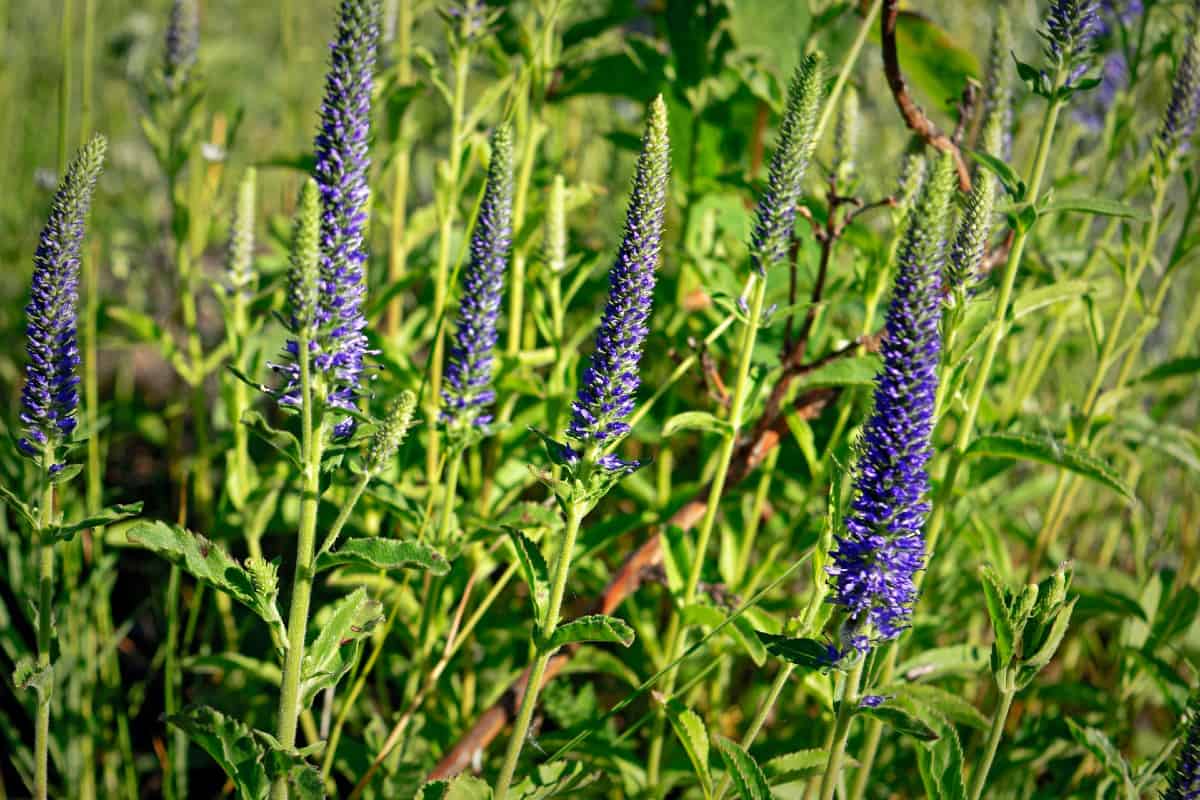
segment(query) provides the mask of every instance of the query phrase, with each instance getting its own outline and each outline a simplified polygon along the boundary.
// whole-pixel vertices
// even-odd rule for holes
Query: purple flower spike
[[[1099,8],[1097,0],[1051,0],[1046,19],[1045,30],[1042,35],[1047,42],[1047,55],[1053,65],[1060,65],[1068,71],[1063,85],[1069,87],[1075,84],[1086,72],[1090,65],[1093,43],[1100,29]]]
[[[1188,151],[1197,123],[1197,119],[1200,114],[1200,6],[1193,9],[1189,33],[1184,52],[1177,66],[1170,99],[1163,120],[1156,147],[1161,158],[1166,162]]]
[[[1200,800],[1200,704],[1193,700],[1191,712],[1193,716],[1188,732],[1182,746],[1178,761],[1167,792],[1163,796],[1163,800]]]
[[[453,342],[450,348],[442,391],[443,407],[440,418],[450,431],[488,425],[493,419],[487,411],[496,398],[492,383],[498,318],[512,241],[513,162],[511,130],[505,124],[495,131],[491,139],[492,152],[485,193],[471,240],[471,258],[462,275],[463,290]]]
[[[103,164],[106,140],[97,134],[82,147],[70,164],[52,202],[50,212],[35,254],[30,300],[26,307],[27,327],[26,351],[28,355],[20,418],[25,427],[25,436],[18,442],[25,454],[40,456],[48,445],[52,449],[69,438],[76,428],[80,358],[77,343],[77,314],[80,253],[90,201]],[[45,464],[52,474],[60,471],[62,464]]]
[[[894,638],[907,627],[916,595],[914,576],[924,563],[923,527],[929,506],[924,497],[928,488],[927,463],[933,452],[931,443],[940,348],[942,264],[946,247],[945,229],[954,187],[954,167],[949,157],[943,156],[925,185],[915,210],[910,216],[900,252],[892,300],[887,315],[882,367],[876,379],[875,407],[864,428],[860,442],[853,503],[831,554],[832,601],[843,608],[845,616],[839,638],[848,650],[866,651],[876,643]]]
[[[639,366],[652,304],[655,274],[660,254],[669,166],[669,154],[666,107],[660,96],[652,104],[643,139],[627,215],[624,237],[610,273],[609,298],[596,334],[595,349],[572,407],[573,413],[568,432],[570,437],[587,448],[606,448],[630,432],[626,419],[634,409],[636,392],[640,383]],[[602,466],[612,471],[622,471],[630,465],[608,458]]]
[[[320,191],[320,273],[310,349],[315,380],[328,407],[352,410],[359,396],[365,357],[368,353],[364,312],[366,254],[364,235],[367,218],[371,95],[379,29],[377,0],[341,0],[336,37],[331,44],[331,64],[326,80],[320,128],[315,140],[315,177]],[[281,403],[294,405],[299,403],[298,369],[284,370],[289,379],[281,394]],[[353,431],[353,419],[344,419],[334,426],[335,438],[345,437]],[[293,359],[299,344],[293,339],[286,348]]]

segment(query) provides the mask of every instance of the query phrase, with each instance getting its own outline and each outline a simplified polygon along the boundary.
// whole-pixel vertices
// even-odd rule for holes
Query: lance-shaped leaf
[[[360,588],[334,603],[326,618],[317,617],[317,638],[306,647],[301,674],[302,704],[307,707],[319,692],[336,684],[354,664],[363,639],[383,620],[380,603],[368,597],[365,588]]]
[[[284,623],[272,596],[257,589],[249,572],[231,557],[223,548],[204,537],[179,526],[172,526],[160,521],[147,521],[134,524],[126,535],[130,542],[153,550],[197,579],[208,583],[227,594],[253,611],[269,625],[278,647],[286,647],[287,638]]]
[[[768,652],[806,669],[829,669],[832,665],[829,647],[820,641],[809,638],[794,638],[757,631],[758,635],[764,644]]]
[[[750,754],[737,743],[722,736],[716,736],[716,743],[727,773],[742,800],[771,800],[771,794],[764,774]]]
[[[993,433],[978,438],[967,448],[966,457],[984,456],[996,458],[1029,460],[1059,467],[1106,486],[1131,502],[1134,498],[1133,492],[1109,465],[1082,449],[1050,437],[1011,433]]]
[[[80,531],[101,527],[137,516],[142,512],[143,503],[139,502],[127,504],[119,504],[105,508],[93,515],[75,522],[62,525],[54,530],[54,535],[58,540],[69,541]]]
[[[653,696],[664,708],[672,727],[684,748],[696,774],[699,778],[706,797],[712,797],[712,779],[709,764],[710,744],[706,727],[700,716],[677,700],[665,698],[661,693],[654,692]]]
[[[207,706],[193,706],[166,718],[167,723],[180,729],[196,744],[206,751],[222,768],[233,783],[239,797],[254,800],[266,798],[270,789],[270,782],[266,762],[266,746],[247,725]]]
[[[616,643],[628,648],[633,643],[635,636],[633,629],[622,620],[607,615],[595,614],[581,617],[561,625],[555,629],[547,644],[548,649],[553,650],[571,644],[586,642],[605,642]]]
[[[764,770],[769,776],[772,784],[786,783],[811,776],[826,766],[828,759],[828,751],[820,748],[813,748],[796,751],[772,758],[764,766]],[[857,766],[857,762],[852,759],[847,759],[845,765],[852,768]]]
[[[315,571],[320,572],[339,565],[363,566],[375,570],[393,571],[411,568],[427,570],[436,576],[445,575],[450,569],[449,562],[440,552],[421,542],[368,537],[347,539],[338,549],[320,553],[315,561]]]
[[[535,619],[540,624],[544,620],[550,592],[549,569],[538,545],[517,528],[509,527],[507,530],[520,566],[522,576],[525,580],[534,610]]]
[[[415,800],[491,800],[493,793],[491,787],[485,782],[478,778],[468,775],[461,775],[449,780],[434,780],[423,785],[418,791]]]
[[[933,741],[939,738],[939,734],[918,717],[916,713],[903,701],[897,698],[886,698],[877,705],[860,705],[855,711],[879,720],[899,733],[913,737],[921,741]]]

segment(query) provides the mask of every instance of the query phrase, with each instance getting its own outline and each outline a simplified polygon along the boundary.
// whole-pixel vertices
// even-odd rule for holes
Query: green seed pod
[[[305,183],[301,191],[299,205],[294,221],[289,277],[289,308],[293,333],[310,332],[315,322],[318,294],[318,282],[320,270],[320,197],[317,182],[310,178]]]
[[[391,405],[367,444],[364,454],[365,470],[371,474],[377,474],[385,468],[395,455],[412,425],[416,402],[416,394],[406,389]]]

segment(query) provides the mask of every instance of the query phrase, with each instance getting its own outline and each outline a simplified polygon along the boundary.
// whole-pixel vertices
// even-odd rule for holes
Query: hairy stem
[[[556,562],[546,614],[535,632],[533,639],[537,651],[501,769],[495,788],[494,800],[505,800],[530,726],[547,665],[555,652],[541,640],[549,638],[557,624],[561,609],[574,548],[585,512],[584,504],[578,500],[573,500],[567,504],[566,526]]]
[[[847,675],[842,697],[839,704],[825,771],[822,777],[819,794],[820,800],[832,800],[839,780],[853,716],[859,700],[859,690],[865,659],[858,662]]]
[[[1015,691],[1006,691],[1001,694],[999,703],[991,724],[986,745],[972,777],[971,786],[968,794],[969,800],[981,800],[989,772],[1003,735],[1005,725],[1012,702],[1015,695]]]

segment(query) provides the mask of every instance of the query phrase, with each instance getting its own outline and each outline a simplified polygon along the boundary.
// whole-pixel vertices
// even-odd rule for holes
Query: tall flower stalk
[[[439,530],[439,542],[448,539],[463,451],[492,421],[490,410],[496,397],[492,384],[497,340],[497,328],[513,237],[513,147],[511,129],[503,124],[491,136],[491,157],[484,196],[472,236],[470,261],[462,275],[462,295],[441,391],[442,401],[441,419],[448,441],[443,512]]]
[[[371,95],[380,17],[375,0],[341,0],[315,148],[314,180],[304,186],[296,228],[289,292],[292,337],[287,344],[288,361],[276,367],[287,381],[279,396],[282,403],[299,410],[301,429],[302,498],[291,603],[287,625],[288,641],[283,671],[277,737],[285,749],[294,748],[300,709],[300,684],[312,588],[317,516],[321,490],[322,457],[328,439],[346,438],[354,429],[354,418],[344,413],[355,409],[367,352],[363,309],[366,257],[364,234],[367,217]],[[273,784],[272,797],[279,800],[289,797],[286,776]]]
[[[924,567],[925,547],[923,528],[929,509],[927,464],[932,454],[932,437],[941,345],[942,265],[946,247],[946,225],[955,184],[953,157],[943,154],[928,179],[903,237],[882,350],[883,365],[876,379],[874,407],[861,436],[852,503],[842,532],[836,535],[827,570],[832,582],[831,601],[841,612],[838,659],[853,664],[845,680],[820,793],[821,800],[831,800],[837,784],[852,716],[858,705],[863,658],[870,649],[897,637],[907,628],[917,596],[916,574]]]
[[[551,444],[552,455],[570,474],[570,485],[563,488],[560,502],[566,512],[565,531],[561,539],[542,619],[537,620],[532,641],[537,654],[529,671],[526,686],[495,787],[494,800],[506,799],[537,702],[546,669],[556,649],[547,642],[558,624],[571,561],[583,518],[611,483],[638,465],[622,460],[611,452],[630,430],[626,419],[632,413],[635,394],[640,382],[640,363],[660,257],[669,170],[669,148],[666,105],[660,96],[652,104],[644,132],[625,223],[624,235],[610,274],[609,298],[596,333],[595,348],[573,407],[567,434],[574,445]]]
[[[90,201],[103,164],[106,141],[96,135],[83,146],[68,167],[56,193],[34,257],[34,270],[29,302],[25,310],[27,323],[26,350],[28,358],[19,416],[25,430],[18,447],[38,464],[41,486],[36,532],[39,557],[39,589],[37,605],[37,659],[35,684],[37,697],[34,752],[34,798],[44,800],[48,793],[49,730],[53,681],[51,662],[54,630],[55,520],[55,479],[63,470],[77,424],[79,369],[80,361],[77,340],[78,286],[82,243]]]
[[[1200,113],[1200,9],[1193,9],[1188,38],[1177,68],[1169,101],[1154,141],[1154,159],[1151,166],[1151,183],[1153,195],[1141,245],[1134,250],[1123,274],[1123,290],[1115,313],[1106,330],[1097,362],[1082,405],[1083,423],[1074,441],[1081,446],[1090,447],[1094,419],[1103,387],[1118,347],[1124,340],[1124,324],[1139,291],[1141,280],[1153,258],[1161,229],[1171,180],[1181,167],[1184,155],[1189,151]],[[1046,553],[1055,541],[1069,510],[1072,481],[1066,471],[1060,471],[1030,562],[1031,573],[1037,570]],[[1128,349],[1118,372],[1117,388],[1125,384],[1140,353],[1142,342],[1149,331],[1135,334],[1136,340]],[[1162,277],[1147,311],[1148,316],[1156,316],[1167,298],[1171,274]]]
[[[786,108],[780,127],[778,143],[769,167],[767,186],[757,205],[750,244],[749,304],[738,350],[727,427],[723,433],[703,518],[698,529],[694,561],[689,566],[680,607],[685,607],[695,601],[726,478],[743,422],[751,386],[749,376],[753,353],[764,311],[769,273],[787,261],[803,182],[816,141],[815,134],[822,105],[824,59],[819,53],[807,56],[797,68],[790,83]],[[657,786],[662,753],[664,721],[660,718],[651,741],[647,770],[647,780],[650,786]],[[686,632],[677,614],[673,615],[667,635],[667,663],[677,658],[686,645]],[[673,671],[664,685],[664,694],[669,696],[674,688]]]

